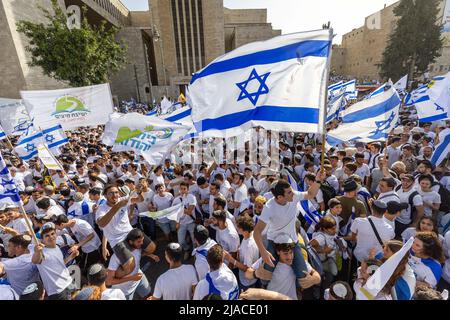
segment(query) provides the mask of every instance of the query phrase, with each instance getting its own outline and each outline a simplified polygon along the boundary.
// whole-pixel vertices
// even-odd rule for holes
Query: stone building
[[[88,9],[87,16],[89,23],[98,24],[102,20],[121,29],[118,37],[128,45],[127,63],[121,71],[111,78],[112,93],[117,101],[133,97],[140,101],[147,102],[153,99],[158,101],[164,94],[175,99],[190,81],[192,74],[205,66],[216,58],[237,47],[250,42],[268,39],[282,33],[278,30],[273,30],[271,24],[267,22],[267,11],[263,9],[232,10],[223,7],[223,0],[149,0],[149,11],[130,11],[118,0],[57,0],[63,8],[73,5],[85,5]],[[64,88],[68,85],[43,75],[39,67],[31,67],[27,64],[30,59],[25,49],[28,42],[24,36],[16,31],[16,21],[27,20],[46,23],[38,5],[51,8],[51,0],[2,0],[0,7],[0,42],[2,46],[0,53],[0,97],[20,98],[20,90],[38,90]]]
[[[394,14],[393,10],[399,3],[399,1],[389,6],[386,6],[381,10],[365,18],[365,22],[363,26],[343,35],[342,44],[333,46],[331,70],[336,74],[352,78],[356,78],[362,82],[370,82],[382,80],[379,74],[379,69],[382,59],[382,55],[386,47],[390,35],[395,29],[398,18]],[[430,76],[434,76],[438,74],[442,74],[450,71],[450,46],[446,45],[443,49],[441,55],[434,64],[429,66]],[[441,11],[436,19],[441,22],[444,8],[445,0],[441,1]],[[399,79],[391,79],[396,82]]]

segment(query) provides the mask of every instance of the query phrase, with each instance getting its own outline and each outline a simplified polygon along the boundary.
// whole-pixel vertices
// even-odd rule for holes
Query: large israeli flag
[[[390,132],[395,126],[398,120],[398,112],[401,101],[395,89],[391,87],[390,89],[379,95],[373,98],[362,101],[353,105],[349,108],[342,112],[342,119],[343,123],[336,129],[329,131],[327,135],[327,142],[331,145],[336,145],[350,141],[358,141],[367,142],[385,140]]]
[[[17,204],[21,202],[19,194],[19,190],[18,190],[5,162],[0,152],[0,203],[10,203]]]
[[[220,57],[204,68],[193,75],[189,88],[190,101],[193,122],[198,132],[203,132],[205,136],[222,137],[229,137],[242,134],[253,126],[261,126],[267,129],[282,131],[322,133],[323,129],[329,60],[331,50],[332,30],[314,31],[284,35],[261,42],[250,43]]]
[[[432,100],[429,95],[424,95],[413,102],[416,108],[419,122],[430,122],[438,120],[447,119],[447,112],[446,108],[439,105]]]
[[[446,159],[450,152],[450,134],[447,134],[441,142],[436,147],[431,159],[431,161],[433,165],[438,166]]]

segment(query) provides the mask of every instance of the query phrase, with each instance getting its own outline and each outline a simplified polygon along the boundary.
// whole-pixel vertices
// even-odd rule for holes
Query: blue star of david
[[[435,103],[436,109],[436,111],[440,111],[444,112],[445,111],[442,107]]]
[[[395,117],[395,112],[392,112],[388,119],[387,119],[383,121],[376,121],[375,123],[377,127],[378,128],[374,131],[370,132],[371,136],[369,136],[370,139],[374,139],[374,140],[387,138],[388,135],[387,130],[391,125]]]
[[[248,79],[247,80],[236,84],[241,91],[237,101],[240,101],[244,99],[249,99],[252,104],[256,107],[258,100],[261,95],[269,93],[269,89],[265,82],[270,74],[270,72],[259,76],[255,69],[253,69]],[[253,80],[257,80],[260,84],[257,92],[251,93],[248,92],[247,89],[248,84]]]
[[[25,149],[27,152],[31,152],[35,150],[36,148],[34,144],[27,144],[25,148]]]
[[[55,137],[53,135],[49,134],[47,134],[45,138],[47,142],[51,144],[55,139]]]

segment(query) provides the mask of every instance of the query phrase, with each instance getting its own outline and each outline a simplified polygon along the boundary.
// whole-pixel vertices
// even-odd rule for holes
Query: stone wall
[[[254,23],[258,23],[265,24],[267,21],[267,9],[232,9],[224,8],[224,21],[225,25],[230,24]]]

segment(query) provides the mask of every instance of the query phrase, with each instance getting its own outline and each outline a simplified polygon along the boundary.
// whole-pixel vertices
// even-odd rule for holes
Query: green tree
[[[401,0],[398,6],[394,10],[394,14],[399,18],[395,29],[389,38],[388,44],[383,54],[382,61],[380,68],[380,74],[384,79],[391,78],[394,82],[406,74],[408,74],[411,81],[415,76],[421,76],[428,68],[429,64],[434,63],[441,54],[441,50],[443,45],[443,41],[441,36],[442,26],[438,21],[439,6],[440,0]]]
[[[105,19],[99,26],[91,26],[86,19],[87,7],[82,7],[82,13],[81,28],[70,30],[67,26],[67,16],[56,0],[52,0],[53,13],[43,7],[39,7],[43,12],[48,21],[48,24],[19,21],[17,25],[17,30],[27,36],[29,44],[25,49],[31,53],[31,59],[30,66],[38,66],[42,68],[44,74],[75,87],[93,85],[108,82],[111,75],[120,70],[126,61],[127,46],[122,42],[115,41],[119,29],[113,26],[107,26]]]

